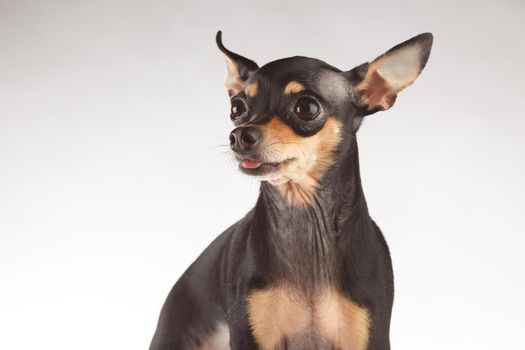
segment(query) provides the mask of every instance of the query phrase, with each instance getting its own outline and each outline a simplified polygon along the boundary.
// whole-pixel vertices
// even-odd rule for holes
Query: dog
[[[393,105],[399,92],[414,82],[427,63],[433,42],[432,33],[420,34],[394,47],[371,62],[362,64],[348,71],[342,71],[318,59],[298,56],[276,60],[260,67],[255,62],[226,49],[219,30],[215,40],[227,63],[226,87],[231,100],[231,119],[235,127],[229,136],[231,149],[242,173],[261,179],[260,193],[254,208],[244,217],[216,238],[178,280],[165,301],[149,350],[247,350],[251,349],[284,350],[336,349],[341,350],[390,350],[389,331],[394,291],[392,264],[388,247],[382,233],[369,214],[360,179],[356,134],[364,118],[376,112],[388,109]]]

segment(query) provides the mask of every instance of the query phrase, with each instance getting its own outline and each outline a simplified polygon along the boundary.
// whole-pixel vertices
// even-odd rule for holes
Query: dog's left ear
[[[380,56],[370,63],[366,63],[359,66],[346,73],[350,80],[355,101],[358,106],[362,107],[365,115],[390,108],[394,103],[398,93],[415,81],[425,66],[430,55],[433,39],[432,33],[423,33],[412,38],[392,48]]]
[[[227,63],[227,75],[225,83],[228,93],[230,97],[238,93],[242,89],[244,84],[249,78],[259,67],[255,62],[230,51],[231,50],[226,49],[222,42],[222,32],[218,31],[216,38],[217,45],[224,55]]]

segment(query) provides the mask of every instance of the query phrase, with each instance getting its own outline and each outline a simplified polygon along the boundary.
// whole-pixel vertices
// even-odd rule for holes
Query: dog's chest
[[[338,291],[330,288],[317,292],[312,296],[308,296],[302,291],[297,288],[283,285],[277,285],[250,293],[247,299],[248,314],[252,332],[260,348],[264,350],[287,349],[325,349],[362,350],[367,349],[370,324],[369,311],[361,307]]]

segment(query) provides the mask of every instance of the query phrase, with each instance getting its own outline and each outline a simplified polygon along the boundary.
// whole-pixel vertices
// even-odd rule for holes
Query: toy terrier
[[[389,331],[394,291],[392,266],[388,247],[380,230],[370,216],[361,185],[356,134],[365,116],[390,108],[401,90],[413,83],[427,63],[433,40],[431,33],[420,34],[394,47],[371,62],[362,64],[348,71],[342,71],[318,59],[298,56],[276,60],[260,67],[253,61],[229,50],[223,45],[220,30],[215,40],[227,63],[226,87],[231,100],[231,119],[235,127],[229,136],[230,146],[242,172],[261,181],[259,196],[254,208],[243,218],[218,236],[178,280],[164,303],[150,350],[308,350],[321,349],[354,350],[390,350]]]

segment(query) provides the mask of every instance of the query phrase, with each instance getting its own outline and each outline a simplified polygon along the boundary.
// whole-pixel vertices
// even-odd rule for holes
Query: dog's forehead
[[[298,83],[306,90],[310,90],[327,99],[341,99],[348,95],[349,84],[347,80],[340,70],[320,60],[307,57],[295,56],[274,61],[262,66],[250,80],[253,82],[258,82],[272,90],[284,90],[289,83],[293,82]],[[270,91],[274,93],[277,91]]]

